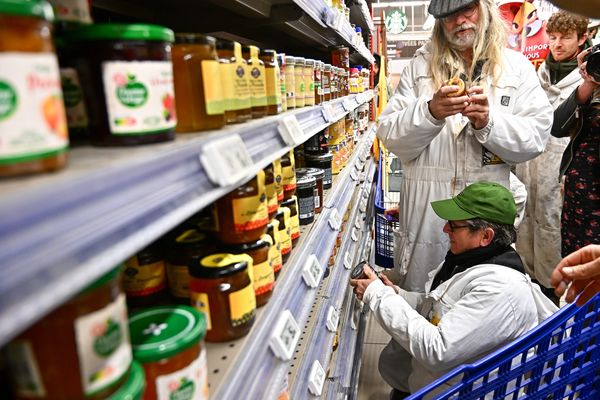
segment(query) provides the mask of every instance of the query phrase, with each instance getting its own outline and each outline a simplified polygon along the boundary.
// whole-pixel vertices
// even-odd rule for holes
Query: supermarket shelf
[[[352,172],[369,151],[374,137],[374,130],[363,136],[347,166],[337,177],[336,188],[328,193],[327,203],[313,224],[308,234],[304,236],[302,245],[298,247],[284,267],[285,272],[277,283],[272,297],[251,330],[243,347],[235,358],[229,361],[231,366],[221,381],[228,383],[211,389],[211,396],[220,399],[239,399],[240,393],[244,393],[244,398],[255,399],[266,399],[277,398],[289,368],[289,360],[277,358],[268,344],[279,319],[286,310],[291,313],[299,327],[305,326],[318,289],[309,287],[302,278],[302,271],[307,260],[315,255],[323,272],[326,267],[340,228],[334,229],[329,222],[333,214],[346,209],[350,202],[353,190],[359,178]],[[348,190],[337,189],[347,187],[351,188]]]
[[[282,120],[292,118],[298,121],[301,131],[296,140],[301,143],[374,96],[372,91],[328,102],[330,106],[313,106],[210,132],[179,135],[175,142],[127,148],[75,148],[70,153],[70,164],[64,171],[27,178],[11,179],[0,182],[0,258],[3,262],[0,278],[0,345],[4,344],[19,332],[69,298],[116,265],[184,220],[253,176],[263,167],[290,149],[281,136],[278,127]],[[250,163],[227,178],[227,183],[220,186],[210,181],[200,157],[208,155],[205,150],[237,138],[251,159]],[[329,121],[325,119],[324,107],[332,117]]]
[[[311,378],[311,369],[316,359],[325,371],[329,370],[336,333],[342,330],[338,327],[334,332],[327,328],[330,309],[331,307],[343,318],[347,316],[349,306],[352,302],[352,298],[348,296],[348,284],[351,268],[361,259],[366,237],[370,237],[370,227],[367,223],[367,206],[371,190],[376,163],[369,159],[367,163],[360,163],[361,178],[359,178],[362,182],[356,198],[346,227],[346,231],[334,265],[328,278],[328,285],[322,290],[322,294],[319,299],[319,308],[316,315],[315,328],[305,342],[306,346],[303,350],[301,360],[295,374],[291,379],[292,383],[291,398],[296,399],[301,399],[318,397],[309,392],[308,383]],[[352,353],[345,352],[343,356],[346,361]],[[351,346],[351,341],[345,341],[342,346]],[[345,302],[347,307],[342,307]],[[328,380],[333,377],[329,375]]]
[[[350,7],[350,18],[351,22],[360,27],[365,31],[372,33],[374,32],[374,24],[371,16],[369,10],[369,8],[365,0],[353,0],[353,1]]]

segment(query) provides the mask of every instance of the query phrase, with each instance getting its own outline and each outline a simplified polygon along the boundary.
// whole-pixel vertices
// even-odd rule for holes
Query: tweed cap
[[[478,0],[431,0],[428,9],[429,14],[433,15],[437,19],[445,17],[463,8],[464,8],[477,1]]]

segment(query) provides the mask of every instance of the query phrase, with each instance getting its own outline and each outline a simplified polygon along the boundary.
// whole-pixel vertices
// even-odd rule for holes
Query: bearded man
[[[493,0],[431,0],[429,11],[436,19],[430,41],[417,51],[411,62],[404,70],[397,90],[380,117],[377,135],[386,147],[400,158],[404,169],[399,205],[399,228],[395,233],[395,279],[404,290],[423,292],[430,271],[444,259],[449,241],[442,232],[443,223],[427,206],[430,202],[454,196],[472,182],[484,180],[511,187],[510,169],[512,165],[534,158],[543,151],[552,125],[552,108],[540,84],[533,67],[521,53],[506,49],[506,29]],[[448,81],[452,78],[461,78],[467,86],[463,93],[456,93],[459,87]]]

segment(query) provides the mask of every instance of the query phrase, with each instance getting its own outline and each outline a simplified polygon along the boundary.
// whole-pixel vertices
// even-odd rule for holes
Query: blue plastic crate
[[[383,164],[384,156],[380,154],[377,178],[377,183],[374,206],[375,204],[375,264],[384,268],[394,268],[394,243],[393,230],[398,228],[398,222],[390,221],[384,217],[384,213],[385,209],[397,206],[394,202],[389,201],[385,201],[384,189],[382,186],[382,174],[386,172]]]
[[[596,400],[600,399],[600,295],[598,295],[581,308],[573,304],[562,308],[555,314],[525,335],[493,353],[472,364],[460,366],[407,398],[412,400],[421,399],[454,399],[458,400],[485,399],[542,399],[547,400],[570,399],[585,399]],[[441,386],[448,386],[443,392],[434,395],[430,393],[439,391]],[[450,380],[459,382],[449,386]]]

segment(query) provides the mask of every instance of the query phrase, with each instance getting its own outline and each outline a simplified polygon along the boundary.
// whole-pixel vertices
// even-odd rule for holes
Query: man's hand
[[[484,94],[483,87],[479,86],[473,86],[466,91],[469,96],[469,104],[462,112],[463,115],[468,118],[474,129],[479,130],[484,128],[489,123],[489,104],[487,95]]]
[[[448,94],[458,91],[459,87],[455,85],[443,86],[435,93],[433,97],[428,103],[429,110],[431,114],[435,119],[440,120],[445,119],[445,118],[462,112],[469,103],[468,102],[469,97],[466,95],[454,97],[448,97]]]
[[[399,206],[395,206],[384,210],[384,217],[389,221],[398,221],[399,219]]]
[[[365,292],[368,286],[374,281],[378,279],[377,275],[373,271],[369,266],[365,265],[363,267],[363,272],[366,278],[362,279],[350,279],[350,285],[354,287],[354,292],[358,299],[362,300]]]
[[[551,283],[555,288],[555,294],[560,297],[564,294],[569,283],[571,284],[566,297],[567,302],[572,302],[580,292],[581,296],[577,300],[576,304],[580,306],[584,304],[596,294],[600,291],[600,245],[593,244],[584,247],[570,254],[559,263],[554,270],[551,276]]]

